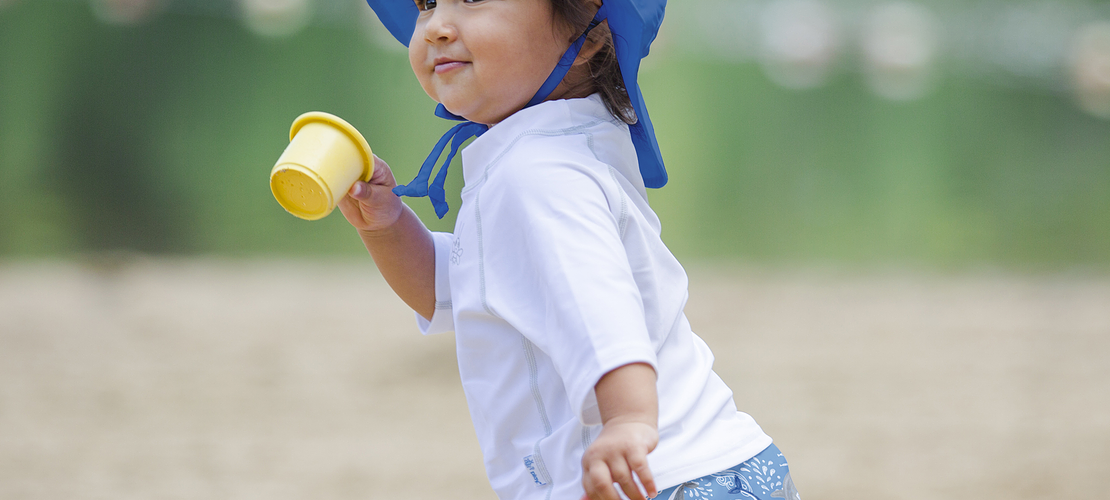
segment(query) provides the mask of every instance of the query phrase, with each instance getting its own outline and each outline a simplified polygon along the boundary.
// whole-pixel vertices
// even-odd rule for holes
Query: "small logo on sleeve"
[[[524,457],[523,461],[525,466],[531,475],[535,483],[539,486],[545,486],[548,484],[542,480],[539,475],[536,468],[536,463],[532,455],[528,456]]]
[[[451,257],[451,262],[456,265],[460,263],[463,250],[461,240],[458,236],[456,236],[453,243],[453,247]]]

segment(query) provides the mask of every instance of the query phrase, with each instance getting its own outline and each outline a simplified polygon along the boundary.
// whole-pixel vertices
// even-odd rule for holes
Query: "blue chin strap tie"
[[[462,144],[470,138],[480,136],[488,130],[489,126],[470,121],[447,110],[443,105],[438,104],[434,114],[442,118],[464,122],[450,128],[436,144],[422,165],[416,177],[409,184],[396,186],[393,191],[397,196],[419,197],[428,196],[438,217],[442,219],[449,210],[445,195],[444,185],[450,164]],[[589,32],[605,19],[604,4],[583,33],[572,43],[542,86],[525,106],[527,108],[543,102],[565,77],[579,53]],[[451,149],[434,179],[429,183],[432,171],[449,141]]]
[[[473,137],[479,136],[488,130],[489,126],[469,121],[450,112],[440,103],[435,110],[435,115],[446,119],[464,121],[450,128],[439,140],[423,163],[416,177],[409,184],[396,186],[393,191],[397,196],[419,197],[428,196],[432,203],[438,217],[442,219],[449,210],[446,200],[444,185],[450,164],[463,142]],[[452,147],[435,178],[430,184],[429,181],[433,168],[450,140]]]

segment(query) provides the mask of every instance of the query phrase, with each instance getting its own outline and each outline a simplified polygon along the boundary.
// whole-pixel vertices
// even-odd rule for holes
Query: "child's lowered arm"
[[[630,500],[645,500],[643,495],[633,479],[633,471],[639,479],[649,497],[657,494],[652,473],[648,467],[647,456],[658,444],[658,407],[656,387],[656,374],[651,366],[643,363],[634,363],[617,368],[603,376],[594,387],[603,424],[603,428],[597,439],[589,446],[583,457],[583,485],[586,491],[585,500],[619,500],[619,496],[612,484],[617,482]]]
[[[389,167],[384,161],[374,156],[375,169],[369,183],[357,182],[337,205],[344,216],[356,229],[382,275],[401,299],[415,311],[426,319],[431,319],[435,306],[435,253],[432,235],[416,214],[391,191],[397,184]]]

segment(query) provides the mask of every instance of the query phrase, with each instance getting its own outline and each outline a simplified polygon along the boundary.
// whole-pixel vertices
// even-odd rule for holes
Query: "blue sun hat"
[[[663,20],[666,0],[604,0],[603,5],[587,28],[568,49],[545,82],[525,107],[543,102],[563,79],[577,56],[590,30],[606,19],[609,24],[621,73],[638,122],[629,126],[645,187],[661,188],[667,183],[667,175],[655,135],[637,79],[641,58],[646,57]],[[440,117],[464,122],[453,126],[437,143],[412,182],[398,186],[392,191],[399,196],[429,197],[439,217],[443,217],[448,211],[443,185],[446,179],[447,168],[463,142],[472,137],[479,136],[488,129],[486,125],[475,123],[453,114],[440,103],[434,113]],[[419,12],[413,0],[367,0],[369,5],[392,35],[407,47],[412,37]],[[434,180],[429,184],[432,170],[449,141],[452,148]]]

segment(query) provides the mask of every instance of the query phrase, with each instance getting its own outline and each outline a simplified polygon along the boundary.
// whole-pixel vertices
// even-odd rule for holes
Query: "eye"
[[[433,9],[436,7],[437,0],[414,0],[414,1],[419,11],[425,11]]]

